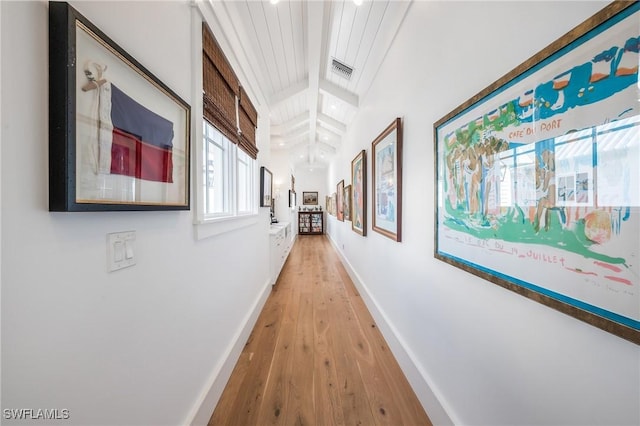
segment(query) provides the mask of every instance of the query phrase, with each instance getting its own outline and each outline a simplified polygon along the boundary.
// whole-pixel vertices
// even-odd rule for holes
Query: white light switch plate
[[[135,257],[135,247],[136,231],[128,231],[126,232],[113,233],[107,234],[107,270],[110,272],[132,266],[136,264]]]

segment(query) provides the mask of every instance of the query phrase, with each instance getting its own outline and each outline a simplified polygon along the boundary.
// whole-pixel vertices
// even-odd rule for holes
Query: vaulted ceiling
[[[376,0],[360,0],[358,6],[354,0],[315,1],[277,0],[212,0],[211,5],[230,44],[255,82],[252,90],[266,106],[271,116],[271,150],[287,150],[295,166],[325,167],[340,144],[349,124],[355,115],[381,64],[409,7],[410,1]]]

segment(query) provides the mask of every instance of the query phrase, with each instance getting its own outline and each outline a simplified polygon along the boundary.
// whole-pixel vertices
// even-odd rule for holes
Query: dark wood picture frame
[[[260,174],[260,207],[271,207],[273,199],[273,181],[272,174],[269,169],[261,165]]]
[[[303,205],[317,205],[318,203],[318,192],[312,191],[303,191]]]
[[[372,229],[377,232],[397,242],[401,242],[402,226],[402,163],[403,151],[402,142],[403,138],[402,131],[402,118],[396,118],[372,143]]]
[[[334,215],[332,216],[337,217],[337,194],[335,191],[331,196],[331,215]]]
[[[352,221],[352,185],[346,185],[344,189],[344,206],[343,204],[344,219],[347,221]]]
[[[337,193],[336,206],[336,216],[339,221],[344,221],[344,180],[338,181],[336,195]]]
[[[352,209],[352,230],[362,236],[366,236],[367,228],[367,173],[366,150],[361,150],[351,162],[352,199],[351,205]]]
[[[190,106],[141,64],[75,9],[65,2],[49,2],[49,210],[70,212],[93,211],[190,210]],[[111,111],[125,111],[116,115]]]

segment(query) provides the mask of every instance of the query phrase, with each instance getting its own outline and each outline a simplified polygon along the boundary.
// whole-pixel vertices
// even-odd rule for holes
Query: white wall
[[[296,167],[295,171],[296,187],[296,191],[299,199],[297,204],[300,206],[305,207],[302,200],[303,192],[318,192],[318,206],[325,208],[325,196],[328,195],[331,189],[327,187],[327,170],[323,168],[314,168],[310,170],[308,167]],[[310,205],[308,207],[314,207],[316,206]]]
[[[333,190],[327,186],[327,169],[323,168],[310,168],[307,166],[298,166],[295,170],[297,201],[298,206],[303,208],[307,207],[314,208],[318,206],[321,207],[324,212],[324,218],[325,224],[324,226],[326,229],[327,217],[325,197],[335,191],[335,186]],[[318,205],[303,205],[303,192],[318,192]]]
[[[71,419],[64,424],[90,425],[105,424],[173,425],[188,422],[211,387],[225,384],[214,383],[254,307],[259,304],[268,287],[268,209],[260,209],[259,224],[198,241],[194,237],[193,212],[48,213],[48,2],[2,2],[1,20],[2,62],[2,162],[1,166],[2,224],[2,408],[68,408]],[[77,2],[76,8],[193,106],[191,79],[196,70],[191,68],[191,8],[188,2]],[[112,273],[106,273],[106,233],[135,229],[137,266]],[[268,145],[258,145],[262,152],[268,153]]]
[[[289,205],[289,191],[291,188],[291,177],[294,173],[293,168],[289,160],[289,155],[284,151],[271,151],[270,169],[273,174],[274,189],[275,203],[275,215],[279,222],[291,222],[294,226],[291,230],[295,230],[296,219],[295,211]]]
[[[345,144],[329,171],[328,184],[348,178],[351,159],[364,147],[371,155],[370,142],[397,116],[404,117],[403,243],[397,243],[369,229],[365,238],[351,231],[349,222],[329,221],[330,235],[365,290],[364,295],[389,339],[400,343],[395,349],[428,411],[438,423],[485,425],[640,424],[640,347],[434,259],[433,128],[434,122],[605,5],[601,2],[518,2],[414,2],[378,75],[345,139]],[[369,216],[371,211],[371,168],[369,164]],[[446,413],[428,395],[435,394]]]

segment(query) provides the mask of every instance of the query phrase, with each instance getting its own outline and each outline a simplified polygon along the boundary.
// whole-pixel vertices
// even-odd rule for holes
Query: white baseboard
[[[248,339],[270,293],[272,288],[269,278],[264,286],[262,291],[256,299],[252,308],[245,317],[242,326],[238,331],[229,347],[222,361],[214,369],[200,397],[194,406],[183,424],[195,426],[203,426],[207,425],[226,385],[245,344]]]
[[[416,361],[416,357],[405,343],[400,335],[371,295],[366,287],[333,238],[329,234],[329,239],[336,250],[347,272],[358,290],[401,368],[433,424],[438,425],[452,425],[456,424],[450,415],[452,411],[446,408],[446,404],[438,391],[433,385],[428,375]]]

